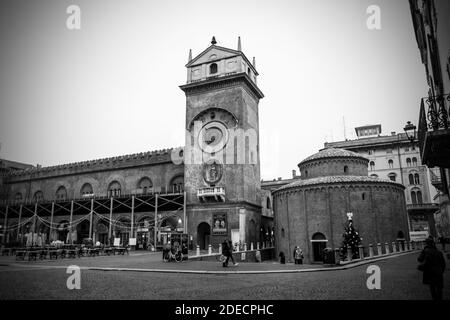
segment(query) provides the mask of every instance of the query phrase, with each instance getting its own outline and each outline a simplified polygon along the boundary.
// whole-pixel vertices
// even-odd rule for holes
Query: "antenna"
[[[346,132],[345,117],[344,115],[343,118],[343,126],[344,140],[347,140]]]

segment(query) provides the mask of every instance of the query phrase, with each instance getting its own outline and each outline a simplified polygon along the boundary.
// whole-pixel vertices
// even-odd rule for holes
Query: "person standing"
[[[301,248],[297,246],[295,247],[294,256],[295,264],[302,264],[303,262],[303,253],[301,249],[299,249]]]
[[[229,266],[228,265],[229,260],[231,259],[231,262],[232,260],[234,266],[236,266],[239,264],[237,263],[236,263],[233,257],[233,249],[232,242],[230,241],[228,241],[227,250],[227,254],[225,255],[227,258],[225,262],[225,267]]]
[[[442,300],[443,296],[442,292],[443,290],[443,275],[446,265],[444,257],[441,251],[437,249],[432,237],[430,237],[425,240],[426,245],[419,256],[418,260],[421,264],[419,266],[419,270],[423,271],[423,284],[426,284],[430,286],[430,289],[433,300]]]

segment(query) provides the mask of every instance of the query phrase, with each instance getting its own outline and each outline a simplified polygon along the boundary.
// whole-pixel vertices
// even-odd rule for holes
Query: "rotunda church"
[[[306,263],[322,261],[322,252],[324,248],[339,248],[342,244],[344,230],[348,220],[348,213],[352,213],[354,226],[359,231],[366,253],[368,245],[403,240],[408,235],[407,214],[404,195],[404,186],[389,180],[368,177],[368,159],[356,153],[343,149],[327,148],[305,159],[298,164],[301,175],[299,180],[283,186],[274,191],[274,204],[276,237],[277,241],[276,246],[277,252],[284,252],[289,261],[293,261],[293,253],[295,246],[299,246],[303,251]]]

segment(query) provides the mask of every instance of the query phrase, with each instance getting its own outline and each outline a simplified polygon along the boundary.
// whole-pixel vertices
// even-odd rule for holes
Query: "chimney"
[[[278,177],[278,181],[281,181],[283,179],[280,177]]]
[[[296,170],[294,170],[296,169],[292,170],[292,178],[295,179],[296,177]]]
[[[395,130],[394,132],[393,130],[391,133],[392,136],[395,136],[396,134]]]

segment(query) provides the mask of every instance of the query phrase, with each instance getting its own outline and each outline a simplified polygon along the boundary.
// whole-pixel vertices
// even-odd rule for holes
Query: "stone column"
[[[374,255],[373,246],[372,244],[369,244],[369,256],[371,259]]]
[[[200,248],[198,244],[196,246],[196,255],[199,256],[200,254]]]
[[[396,243],[394,242],[392,242],[392,253],[396,253],[397,249],[396,247]]]
[[[212,253],[212,246],[210,243],[208,246],[208,254],[211,255]]]
[[[385,254],[389,254],[390,252],[390,250],[388,242],[385,242]]]
[[[250,244],[250,250],[254,251],[252,250],[254,250],[254,245],[252,241]]]

